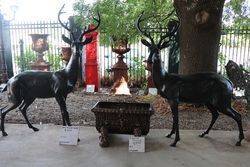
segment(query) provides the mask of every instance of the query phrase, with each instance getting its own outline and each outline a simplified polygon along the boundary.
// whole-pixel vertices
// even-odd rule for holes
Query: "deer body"
[[[62,23],[60,19],[60,14],[62,14],[63,5],[58,15],[58,19],[62,26],[70,32],[73,39],[73,41],[63,35],[62,37],[65,42],[71,45],[75,49],[75,53],[71,55],[69,62],[65,68],[61,70],[54,72],[48,72],[32,70],[23,72],[13,77],[7,82],[6,87],[2,91],[7,91],[8,96],[9,100],[13,105],[5,110],[1,109],[1,130],[3,136],[7,136],[4,126],[4,120],[7,113],[12,110],[18,107],[22,113],[27,123],[29,128],[31,128],[35,131],[38,131],[40,129],[35,128],[28,120],[26,112],[28,107],[33,103],[36,98],[49,98],[54,97],[59,105],[62,115],[63,125],[71,126],[69,115],[67,111],[66,104],[66,100],[68,93],[72,92],[77,80],[79,68],[80,47],[87,44],[91,42],[92,38],[86,38],[83,42],[82,40],[84,35],[88,33],[97,29],[100,24],[100,17],[98,13],[98,19],[94,18],[98,23],[96,27],[92,29],[88,29],[85,27],[84,31],[79,38],[74,36],[72,30]]]
[[[68,84],[70,83],[66,74],[65,70],[61,70],[56,72],[47,72],[31,70],[32,71],[26,71],[19,74],[15,76],[8,81],[7,86],[8,95],[12,96],[18,101],[22,101],[23,99],[30,98],[49,98],[54,97],[58,94],[65,96],[72,91],[75,84]]]
[[[237,146],[241,146],[241,142],[244,138],[244,135],[242,125],[241,115],[231,107],[231,101],[233,93],[233,86],[231,82],[227,79],[220,75],[215,73],[199,73],[190,75],[186,75],[170,74],[166,72],[162,66],[162,62],[160,56],[160,50],[169,46],[169,43],[171,39],[171,34],[177,31],[178,27],[174,22],[170,22],[168,26],[168,31],[165,35],[161,35],[160,41],[156,44],[150,34],[140,28],[140,24],[143,14],[137,19],[137,29],[145,36],[150,39],[150,43],[144,39],[141,40],[142,43],[149,48],[149,54],[147,62],[152,63],[152,69],[153,81],[159,93],[163,98],[167,99],[170,105],[171,110],[173,117],[173,124],[171,132],[165,137],[170,137],[175,133],[175,139],[171,146],[175,146],[180,139],[179,132],[179,121],[178,106],[180,102],[192,103],[199,104],[203,104],[207,106],[212,115],[212,119],[210,124],[207,130],[200,135],[201,138],[208,134],[218,117],[220,112],[234,119],[237,123],[239,130],[239,139],[236,144]],[[169,40],[165,40],[168,36]]]
[[[226,79],[215,73],[201,73],[189,75],[185,75],[169,74],[161,67],[161,63],[154,62],[152,70],[153,80],[161,96],[170,100],[178,99],[179,102],[193,103],[202,104],[206,104],[208,103],[216,105],[216,103],[218,103],[217,99],[221,99],[228,96],[231,97],[233,90],[233,86],[230,81]],[[220,106],[221,106],[221,104],[218,104]]]
[[[19,106],[19,109],[22,113],[29,127],[35,131],[39,130],[33,126],[28,120],[26,112],[28,107],[33,103],[36,98],[48,98],[55,97],[60,107],[62,113],[63,123],[64,127],[66,125],[70,126],[71,125],[68,113],[66,107],[66,100],[68,93],[72,92],[76,82],[77,77],[70,76],[66,69],[68,68],[54,72],[48,72],[32,70],[23,72],[11,78],[7,83],[6,87],[3,91],[7,90],[8,98],[12,105],[11,107],[1,112],[1,128],[3,136],[7,136],[4,127],[4,120],[7,113],[12,110]],[[72,58],[79,56],[77,55],[73,55]],[[76,75],[78,71],[74,71]]]

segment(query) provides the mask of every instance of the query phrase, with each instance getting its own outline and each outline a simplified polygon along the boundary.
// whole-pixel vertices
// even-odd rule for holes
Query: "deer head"
[[[146,31],[145,27],[144,30],[141,27],[140,23],[146,19],[142,19],[144,12],[142,12],[136,21],[136,27],[139,32],[144,36],[150,40],[150,41],[145,40],[147,39],[141,39],[142,44],[143,44],[148,47],[149,51],[148,62],[151,63],[152,63],[154,59],[160,59],[160,50],[161,50],[168,47],[170,44],[171,39],[172,37],[178,29],[179,26],[178,21],[174,20],[169,21],[167,31],[165,32],[161,32],[160,36],[160,40],[156,43],[151,35],[151,33]],[[169,38],[168,39],[168,40],[165,39]],[[168,17],[170,16],[169,14]]]
[[[86,38],[85,38],[83,42],[83,40],[84,36],[89,33],[94,31],[99,27],[100,23],[100,15],[101,14],[97,13],[97,18],[94,17],[93,19],[97,22],[97,25],[93,28],[92,28],[85,26],[83,30],[83,31],[80,36],[76,36],[72,27],[68,26],[68,23],[64,24],[61,20],[60,18],[61,14],[65,13],[63,11],[65,4],[64,4],[59,11],[58,16],[58,20],[62,27],[66,29],[70,33],[71,39],[67,37],[63,34],[62,37],[63,41],[68,44],[72,47],[74,47],[76,53],[80,52],[80,46],[86,45],[92,41],[92,37]]]

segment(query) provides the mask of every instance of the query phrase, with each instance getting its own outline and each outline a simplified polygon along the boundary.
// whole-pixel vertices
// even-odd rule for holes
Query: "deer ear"
[[[92,42],[93,38],[94,37],[88,37],[90,38],[86,38],[82,43],[81,41],[81,45],[85,45],[91,42]]]
[[[170,41],[165,41],[160,45],[159,49],[163,49],[169,47],[170,45]]]
[[[141,39],[142,44],[148,47],[152,46],[151,45],[147,40],[143,39]]]
[[[63,41],[68,44],[71,45],[72,43],[72,41],[67,37],[63,34],[62,37]]]

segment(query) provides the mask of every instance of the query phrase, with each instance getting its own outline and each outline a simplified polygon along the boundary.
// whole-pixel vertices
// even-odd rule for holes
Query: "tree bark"
[[[180,65],[179,70],[181,74],[190,74],[200,72],[217,72],[217,63],[220,37],[221,33],[221,21],[223,8],[225,0],[174,0],[174,5],[181,23],[179,31],[180,31]]]

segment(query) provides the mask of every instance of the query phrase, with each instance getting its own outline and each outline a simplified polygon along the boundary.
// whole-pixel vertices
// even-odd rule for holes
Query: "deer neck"
[[[160,89],[158,88],[161,88],[164,83],[164,78],[166,77],[167,73],[163,67],[162,66],[162,62],[160,58],[155,59],[153,60],[152,71],[153,80],[156,87],[156,88]]]
[[[80,53],[78,50],[74,55],[73,53],[65,69],[66,73],[68,77],[68,84],[69,84],[74,87],[77,81],[78,74],[79,68],[79,61]]]

